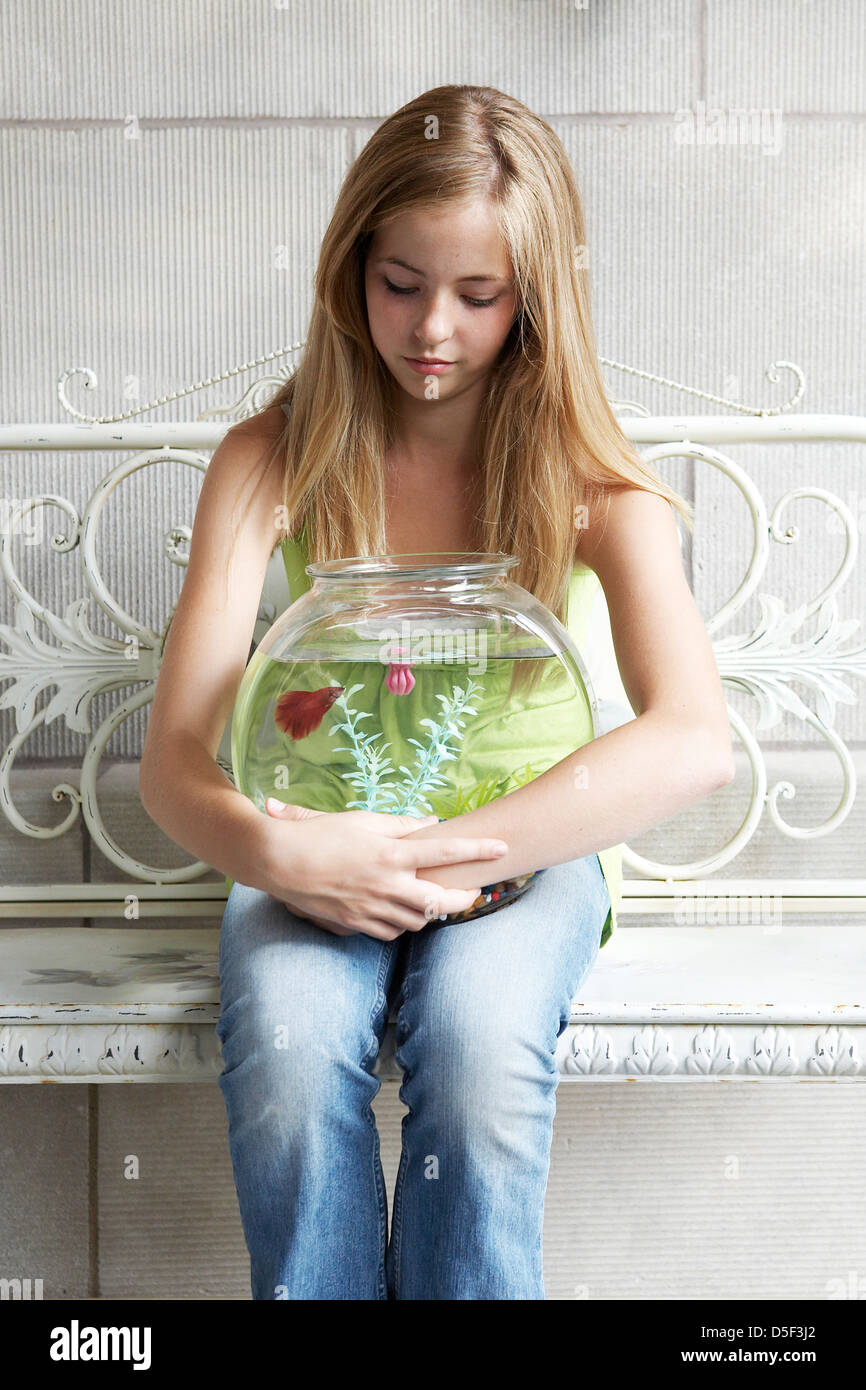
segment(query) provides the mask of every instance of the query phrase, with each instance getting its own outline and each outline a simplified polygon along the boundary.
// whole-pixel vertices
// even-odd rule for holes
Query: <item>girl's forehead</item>
[[[415,273],[426,275],[429,269],[439,267],[458,278],[478,280],[508,278],[511,273],[510,258],[492,212],[488,209],[484,215],[455,210],[450,217],[447,209],[424,213],[418,212],[406,214],[375,230],[368,248],[368,259],[388,259]]]

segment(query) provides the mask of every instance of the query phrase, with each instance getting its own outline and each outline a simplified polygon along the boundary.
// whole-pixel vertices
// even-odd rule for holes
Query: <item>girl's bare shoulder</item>
[[[281,406],[275,405],[241,420],[231,427],[231,434],[236,435],[242,435],[257,439],[266,444],[274,443],[282,432],[286,423],[286,416]]]
[[[285,468],[285,457],[280,444],[287,418],[280,406],[272,406],[233,425],[225,436],[229,460],[234,464],[252,468],[262,488],[268,507],[273,509],[282,499]]]
[[[592,492],[587,495],[581,506],[576,512],[575,546],[574,557],[575,564],[586,564],[596,545],[600,534],[606,523],[610,506],[611,488],[606,488],[601,492]]]

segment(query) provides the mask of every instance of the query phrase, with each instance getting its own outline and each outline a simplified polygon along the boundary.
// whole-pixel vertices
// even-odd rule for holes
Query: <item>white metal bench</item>
[[[863,585],[845,587],[856,561],[858,519],[840,497],[794,478],[769,513],[756,481],[723,446],[866,443],[866,416],[766,415],[749,418],[698,416],[625,418],[622,425],[650,460],[691,459],[743,499],[750,518],[746,565],[730,598],[706,620],[726,689],[765,714],[763,731],[730,706],[740,770],[727,793],[752,778],[748,809],[724,846],[685,864],[658,863],[628,851],[621,922],[573,1004],[572,1022],[560,1038],[559,1066],[565,1080],[866,1080],[866,878],[831,875],[815,880],[785,871],[728,879],[723,874],[769,821],[796,844],[844,833],[857,791],[855,759],[834,726],[836,700],[859,701],[866,664],[862,638]],[[6,508],[0,558],[12,618],[0,632],[2,760],[0,764],[4,875],[0,904],[0,1081],[9,1083],[215,1080],[222,1066],[215,1026],[219,1011],[218,925],[225,899],[224,879],[202,862],[169,868],[145,862],[107,824],[108,801],[119,824],[136,798],[137,763],[104,757],[110,737],[151,700],[167,624],[158,631],[118,599],[103,572],[105,509],[141,469],[168,476],[172,462],[203,473],[225,423],[24,424],[0,426],[0,463],[6,476],[19,454],[79,456],[108,450],[117,460],[78,506],[65,494],[35,492]],[[840,563],[820,594],[792,614],[760,588],[763,618],[758,631],[732,621],[762,584],[771,552],[799,540],[785,518],[797,497],[833,516]],[[785,767],[786,744],[764,751],[762,739],[779,715],[810,725],[836,770],[835,810],[810,829],[787,824],[777,802],[793,793],[788,774],[771,784],[769,764]],[[29,593],[20,574],[22,539],[36,516],[56,528],[58,507],[66,522],[50,544],[65,558],[65,583],[86,596],[58,611],[59,600]],[[26,740],[55,717],[86,738],[76,776],[26,757]],[[69,882],[56,867],[26,882],[27,846],[49,842],[61,868],[66,845],[80,835],[85,872]],[[147,563],[184,565],[192,514],[176,518]],[[256,640],[276,616],[281,561],[276,550],[262,598]],[[391,1023],[376,1071],[384,1079],[398,1079]],[[94,603],[110,620],[114,636],[95,635],[87,620]],[[101,723],[91,717],[90,700],[100,696],[110,703]],[[794,691],[799,683],[813,696],[808,705]],[[800,636],[813,618],[820,636]],[[64,813],[52,823],[51,796]]]

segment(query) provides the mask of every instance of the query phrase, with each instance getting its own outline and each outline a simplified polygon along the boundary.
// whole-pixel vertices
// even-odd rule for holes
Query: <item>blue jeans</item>
[[[386,942],[361,933],[337,937],[261,891],[235,882],[227,899],[220,940],[221,1011],[217,1026],[225,1065],[218,1080],[227,1110],[229,1144],[243,1228],[250,1256],[252,1299],[543,1300],[542,1223],[559,1074],[555,1059],[558,1038],[569,1022],[572,999],[595,962],[610,899],[596,854],[547,868],[517,899],[498,911],[463,923],[435,924]],[[378,1134],[371,1104],[382,1083],[372,1072],[390,1012],[396,1016],[396,1058],[404,1073],[399,1095],[409,1109],[402,1121],[402,1151],[394,1194],[390,1240]]]

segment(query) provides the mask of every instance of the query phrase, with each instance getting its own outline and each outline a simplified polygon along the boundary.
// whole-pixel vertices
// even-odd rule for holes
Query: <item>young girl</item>
[[[621,843],[721,787],[734,774],[726,708],[712,650],[682,569],[674,511],[692,525],[687,505],[646,465],[617,425],[604,393],[593,340],[582,206],[564,147],[549,126],[517,100],[489,87],[441,86],[413,100],[380,125],[348,172],[322,245],[303,360],[266,410],[229,431],[212,458],[199,498],[185,583],[168,636],[141,768],[141,796],[152,817],[176,842],[232,878],[220,944],[222,1090],[254,1299],[543,1299],[542,1225],[558,1073],[554,1054],[574,996],[616,924]],[[505,551],[521,561],[509,574],[580,635],[594,585],[604,587],[620,673],[637,718],[574,749],[529,784],[443,823],[355,810],[325,814],[290,805],[264,816],[224,776],[214,760],[245,668],[267,563],[276,543],[301,575],[310,523],[314,560],[425,551]],[[381,1084],[371,1071],[393,1009],[407,1112],[390,1229],[372,1101]],[[486,883],[543,868],[522,895],[499,910],[461,922],[431,923],[431,916],[468,909]]]

